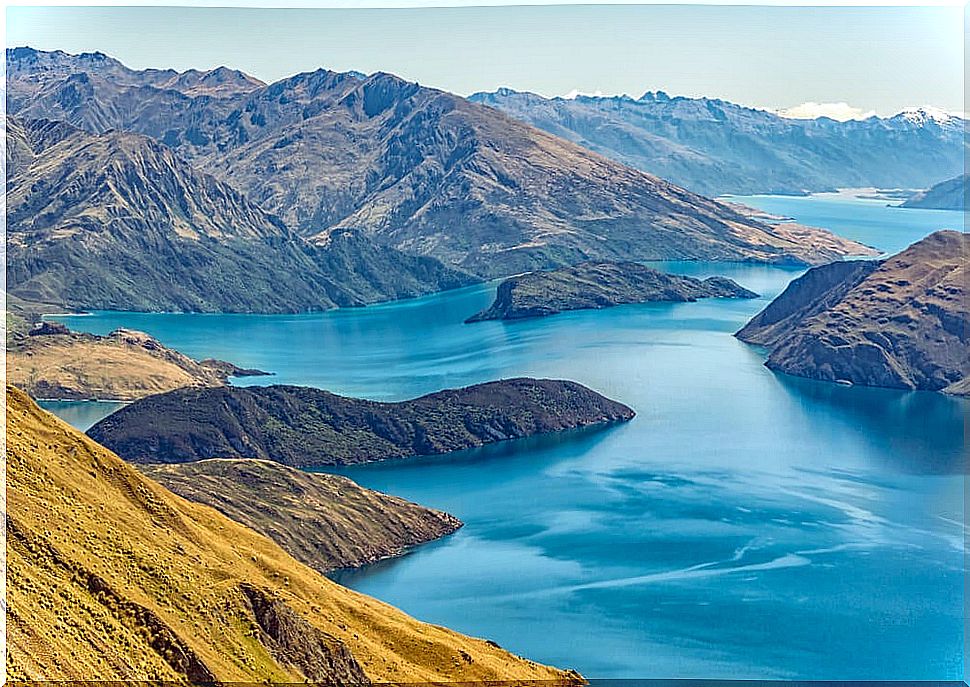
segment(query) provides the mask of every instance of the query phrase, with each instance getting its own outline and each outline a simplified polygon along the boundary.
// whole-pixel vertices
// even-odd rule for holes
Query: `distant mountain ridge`
[[[860,245],[834,240],[827,232],[808,232],[797,241],[724,205],[615,162],[463,98],[381,73],[367,75],[317,70],[251,89],[249,82],[237,92],[193,95],[189,86],[162,79],[157,73],[127,71],[111,58],[43,53],[21,48],[7,51],[10,112],[23,117],[61,119],[94,133],[125,129],[159,140],[197,168],[234,187],[265,212],[277,215],[295,232],[317,243],[327,243],[334,229],[352,228],[377,242],[405,252],[432,257],[480,276],[502,276],[531,269],[554,267],[590,259],[649,259],[678,258],[815,264],[865,250]]]
[[[637,100],[628,96],[551,98],[505,88],[489,93],[474,93],[469,99],[501,110],[514,117],[631,166],[642,169],[702,194],[807,193],[847,187],[925,188],[944,176],[963,172],[965,120],[925,110],[911,110],[892,117],[840,122],[826,118],[810,120],[790,119],[770,112],[711,98],[672,97],[660,91],[646,93]]]
[[[81,73],[96,72],[102,78],[110,78],[115,84],[133,86],[146,86],[177,91],[192,96],[202,95],[225,96],[247,92],[266,85],[261,80],[238,70],[222,66],[209,70],[192,69],[182,72],[171,69],[154,69],[138,70],[130,69],[119,61],[100,52],[91,52],[74,55],[59,50],[51,51],[41,51],[26,47],[7,49],[7,79],[18,83],[17,94],[23,96],[40,96],[48,86]],[[15,100],[7,105],[9,111],[22,109],[23,104]],[[76,78],[72,83],[84,83],[86,79]]]

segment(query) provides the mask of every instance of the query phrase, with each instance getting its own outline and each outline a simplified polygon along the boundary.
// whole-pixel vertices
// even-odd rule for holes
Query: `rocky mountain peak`
[[[962,122],[960,118],[941,109],[932,107],[918,107],[905,109],[892,118],[903,120],[920,127],[931,125],[942,126]]]

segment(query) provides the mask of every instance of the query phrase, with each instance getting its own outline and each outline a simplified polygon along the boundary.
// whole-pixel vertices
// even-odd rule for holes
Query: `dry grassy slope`
[[[183,387],[221,386],[227,381],[226,369],[198,362],[179,352],[165,347],[147,334],[131,330],[119,329],[104,337],[77,333],[39,336],[25,336],[7,350],[7,380],[37,398],[51,398],[133,400]]]
[[[338,642],[348,648],[370,679],[378,681],[463,681],[493,679],[560,679],[566,674],[515,657],[485,642],[416,621],[388,605],[338,586],[290,557],[274,543],[207,507],[185,501],[135,471],[110,452],[37,407],[23,391],[7,387],[8,574],[7,679],[183,679],[186,666],[194,666],[193,675],[227,681],[300,681],[309,672],[323,679],[301,652],[312,637],[318,647],[328,647],[333,662],[352,672]],[[285,651],[271,655],[256,615],[266,618],[267,605],[275,608],[283,639],[298,637],[287,654],[303,671],[283,658]]]
[[[450,534],[462,526],[461,521],[446,513],[424,507],[406,500],[361,487],[346,477],[320,473],[309,473],[270,461],[251,459],[212,459],[173,465],[140,465],[138,469],[170,490],[192,501],[212,506],[229,517],[272,539],[295,558],[322,572],[345,567],[358,567],[404,552],[407,548]]]

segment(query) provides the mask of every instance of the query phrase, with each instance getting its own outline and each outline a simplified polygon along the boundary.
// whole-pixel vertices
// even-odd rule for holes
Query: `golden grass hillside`
[[[87,680],[299,681],[384,682],[507,680],[576,680],[575,676],[513,656],[490,643],[417,621],[392,607],[339,586],[289,556],[274,543],[211,509],[177,497],[121,461],[118,457],[35,405],[24,392],[7,386],[7,680]]]
[[[254,372],[238,369],[232,364],[214,360],[198,361],[165,346],[149,335],[138,331],[119,329],[106,336],[69,332],[65,328],[63,333],[32,336],[24,334],[7,347],[7,381],[27,391],[33,398],[97,399],[129,401],[183,387],[223,386],[231,374]]]

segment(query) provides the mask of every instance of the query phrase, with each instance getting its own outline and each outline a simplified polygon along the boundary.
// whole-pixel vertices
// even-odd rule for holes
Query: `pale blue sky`
[[[720,97],[751,106],[782,108],[806,102],[848,103],[853,107],[885,115],[913,105],[930,105],[953,111],[963,111],[963,9],[959,7],[749,7],[689,5],[560,5],[402,9],[262,9],[181,7],[8,7],[7,44],[76,52],[100,50],[135,68],[209,68],[222,65],[238,68],[267,81],[320,67],[340,70],[385,71],[464,95],[503,86],[554,96],[573,91],[639,94],[658,89],[679,95]]]

